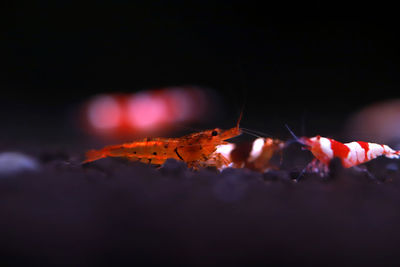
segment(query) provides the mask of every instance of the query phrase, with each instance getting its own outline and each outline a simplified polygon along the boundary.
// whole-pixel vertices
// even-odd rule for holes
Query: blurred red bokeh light
[[[91,100],[91,102],[88,106],[87,113],[87,118],[90,124],[93,128],[102,130],[111,129],[119,127],[122,119],[122,108],[116,98],[106,95],[100,95]]]
[[[211,101],[213,95],[210,90],[205,90],[195,87],[171,87],[162,89],[144,91],[133,94],[104,94],[95,96],[85,103],[84,114],[85,128],[92,134],[99,137],[120,138],[136,136],[143,136],[164,133],[168,132],[174,124],[196,122],[203,120],[208,112],[216,109],[215,101]]]

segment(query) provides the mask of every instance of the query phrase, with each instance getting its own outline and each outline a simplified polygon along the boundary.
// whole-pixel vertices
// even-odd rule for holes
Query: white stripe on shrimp
[[[320,139],[320,143],[321,149],[325,154],[325,155],[331,159],[332,159],[334,155],[333,151],[331,147],[331,141],[327,138],[321,137]]]

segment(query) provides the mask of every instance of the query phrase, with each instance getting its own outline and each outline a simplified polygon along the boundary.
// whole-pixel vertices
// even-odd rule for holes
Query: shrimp
[[[315,158],[310,164],[309,168],[315,172],[322,171],[322,173],[328,173],[328,166],[331,160],[335,157],[339,158],[344,168],[349,168],[367,162],[380,156],[384,156],[388,158],[400,158],[400,150],[398,151],[394,150],[387,145],[358,141],[347,143],[342,143],[330,138],[322,137],[318,135],[312,138],[304,137],[298,138],[298,141],[305,146],[305,148],[311,151]]]
[[[275,169],[276,167],[272,165],[270,161],[275,154],[279,153],[282,161],[282,150],[286,144],[284,142],[278,139],[266,138],[257,138],[253,143],[252,149],[248,158],[245,163],[245,167],[261,172],[265,172],[271,169]]]
[[[227,167],[240,168],[246,168],[264,173],[271,169],[275,168],[270,162],[272,157],[277,153],[281,153],[285,143],[279,139],[265,138],[257,138],[251,143],[233,144],[231,143],[218,145],[215,152],[216,156],[221,155],[229,161],[221,161],[214,162],[215,158],[211,156],[207,164],[213,165],[222,170]]]
[[[86,153],[86,160],[81,163],[87,163],[108,157],[122,157],[130,160],[159,165],[163,164],[168,158],[172,158],[178,160],[186,162],[189,167],[195,169],[205,165],[204,162],[208,160],[212,157],[214,160],[212,165],[217,166],[225,164],[227,160],[221,155],[213,154],[216,150],[218,145],[228,144],[224,141],[240,135],[241,131],[239,124],[242,117],[242,112],[236,126],[230,129],[224,130],[217,128],[194,133],[178,138],[147,138],[134,142],[117,145],[107,146],[99,150],[91,150]]]

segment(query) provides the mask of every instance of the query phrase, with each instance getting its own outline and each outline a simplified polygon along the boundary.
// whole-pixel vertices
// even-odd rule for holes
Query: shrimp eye
[[[213,132],[212,130],[212,136],[217,136],[218,134],[218,132],[214,130]]]

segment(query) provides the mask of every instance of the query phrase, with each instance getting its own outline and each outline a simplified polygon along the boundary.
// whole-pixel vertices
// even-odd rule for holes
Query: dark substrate
[[[400,165],[395,160],[379,159],[366,165],[377,180],[371,179],[364,173],[343,169],[336,163],[332,164],[332,177],[324,178],[308,173],[297,182],[293,180],[310,158],[308,152],[294,150],[286,152],[281,171],[262,174],[247,170],[227,169],[221,173],[211,170],[190,171],[181,163],[170,159],[162,168],[115,159],[106,159],[82,166],[77,159],[68,155],[46,154],[37,155],[42,164],[42,170],[0,178],[0,255],[3,263],[22,265],[68,264],[81,265],[113,265],[125,263],[170,264],[230,264],[259,263],[285,265],[290,264],[311,264],[338,265],[400,263],[399,249],[400,237],[400,172],[395,169]]]

